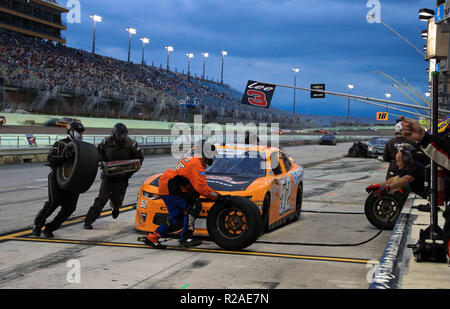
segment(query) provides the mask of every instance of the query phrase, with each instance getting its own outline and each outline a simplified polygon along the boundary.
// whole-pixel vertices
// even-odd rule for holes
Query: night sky
[[[187,72],[187,53],[192,52],[196,56],[191,61],[191,74],[201,76],[203,63],[201,52],[208,52],[210,56],[206,64],[206,75],[220,80],[221,64],[221,50],[229,51],[225,59],[224,82],[243,93],[248,80],[258,80],[264,82],[293,85],[294,77],[293,68],[300,68],[297,78],[297,86],[308,87],[312,83],[325,83],[328,91],[348,92],[347,84],[354,84],[353,94],[381,98],[385,98],[385,93],[392,93],[392,100],[415,104],[409,98],[393,87],[393,83],[375,72],[380,70],[400,81],[407,80],[423,95],[427,90],[427,63],[417,51],[379,23],[368,23],[366,16],[371,9],[367,0],[234,0],[230,1],[218,0],[81,0],[81,23],[68,23],[68,30],[64,32],[68,46],[91,51],[94,22],[88,17],[94,13],[103,17],[103,22],[97,24],[96,53],[127,61],[128,47],[128,34],[124,28],[131,27],[137,29],[137,34],[133,36],[131,56],[132,61],[140,63],[142,55],[141,37],[150,37],[150,44],[146,46],[146,63],[166,66],[167,53],[163,46],[172,45],[175,49],[170,58],[171,69]],[[422,51],[425,42],[420,35],[427,23],[418,20],[418,11],[421,7],[434,9],[435,0],[380,0],[382,21],[396,30]],[[308,114],[347,116],[347,99],[329,96],[325,99],[309,99],[309,92],[297,91],[296,112]],[[292,111],[293,90],[278,88],[271,105],[287,111]],[[371,116],[385,109],[359,103],[351,103],[351,116]],[[59,0],[60,5],[69,6],[77,0]]]

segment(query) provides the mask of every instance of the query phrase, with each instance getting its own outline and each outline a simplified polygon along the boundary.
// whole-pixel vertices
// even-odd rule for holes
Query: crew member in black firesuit
[[[93,205],[89,210],[86,216],[84,226],[85,229],[92,229],[92,225],[99,216],[109,199],[112,209],[112,216],[115,220],[119,215],[119,210],[122,206],[128,185],[129,178],[136,172],[130,172],[122,174],[107,176],[102,173],[102,182],[98,196],[95,200]],[[137,142],[131,139],[128,135],[128,129],[124,124],[118,123],[113,127],[111,136],[104,139],[98,147],[99,157],[99,162],[106,162],[139,159],[142,165],[144,158]]]
[[[395,133],[396,137],[389,140],[386,144],[384,149],[383,160],[389,163],[389,167],[387,172],[386,179],[388,179],[399,174],[400,170],[396,163],[396,157],[400,147],[401,146],[405,147],[405,143],[411,146],[411,148],[418,148],[418,145],[415,143],[402,136],[402,125],[399,121],[395,126]]]
[[[79,194],[62,190],[58,185],[56,175],[58,167],[63,165],[68,160],[72,160],[74,153],[69,151],[64,152],[65,147],[73,140],[82,141],[82,135],[85,129],[81,122],[73,121],[67,127],[68,137],[55,143],[50,150],[48,157],[48,166],[52,169],[48,177],[48,190],[49,200],[45,202],[44,207],[40,210],[35,219],[32,234],[39,237],[45,224],[44,235],[47,237],[54,237],[53,232],[59,228],[63,222],[69,218],[71,214],[75,211],[79,196]],[[53,221],[45,225],[46,219],[61,205],[61,210],[53,220]]]

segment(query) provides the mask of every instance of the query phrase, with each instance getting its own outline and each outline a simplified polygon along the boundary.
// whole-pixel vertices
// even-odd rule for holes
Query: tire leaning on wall
[[[63,154],[69,151],[73,152],[73,160],[66,160],[64,164],[57,169],[57,183],[62,190],[77,193],[85,193],[92,186],[97,174],[99,162],[97,149],[94,145],[80,141],[73,141],[65,147]]]

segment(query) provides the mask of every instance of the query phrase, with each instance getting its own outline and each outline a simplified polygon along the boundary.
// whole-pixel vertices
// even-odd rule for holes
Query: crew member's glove
[[[373,192],[377,197],[381,197],[384,194],[390,191],[391,189],[389,185],[387,185],[383,188],[379,187],[381,186],[377,184],[376,185],[372,185],[366,188],[366,192],[371,193]]]
[[[380,186],[377,184],[369,186],[365,189],[367,193],[370,193],[374,191],[380,190]]]

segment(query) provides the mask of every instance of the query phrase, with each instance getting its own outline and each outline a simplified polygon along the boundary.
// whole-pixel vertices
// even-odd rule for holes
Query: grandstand
[[[169,71],[157,67],[130,63],[68,47],[48,41],[8,31],[0,31],[0,76],[2,109],[15,110],[20,109],[32,113],[39,113],[98,117],[127,118],[167,121],[192,121],[194,114],[202,114],[205,121],[212,121],[221,123],[232,122],[278,122],[285,126],[302,125],[300,116],[294,117],[289,113],[271,108],[267,110],[240,104],[242,94],[226,85]]]
[[[24,34],[32,37],[50,40],[64,45],[66,41],[60,32],[67,29],[66,25],[62,22],[61,15],[70,11],[53,0],[0,0],[0,28]]]

